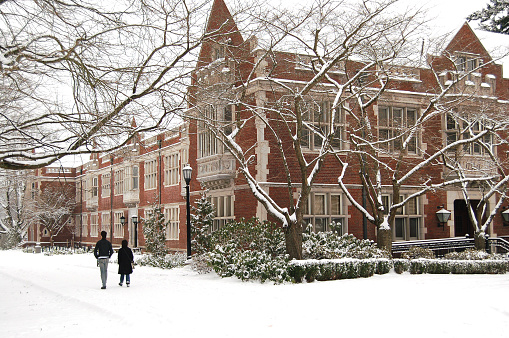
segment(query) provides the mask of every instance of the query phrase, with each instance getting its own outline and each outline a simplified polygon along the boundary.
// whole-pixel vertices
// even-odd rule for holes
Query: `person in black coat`
[[[132,250],[128,246],[127,240],[122,240],[122,246],[118,252],[118,261],[119,267],[118,272],[120,275],[120,281],[119,285],[121,286],[123,285],[124,275],[126,279],[126,284],[128,288],[130,284],[130,275],[133,271],[134,258]]]
[[[106,239],[107,233],[104,231],[102,231],[101,234],[102,239],[97,242],[94,251],[94,255],[97,260],[97,264],[100,268],[101,277],[102,285],[101,289],[106,289],[107,275],[108,262],[113,253],[112,244]]]

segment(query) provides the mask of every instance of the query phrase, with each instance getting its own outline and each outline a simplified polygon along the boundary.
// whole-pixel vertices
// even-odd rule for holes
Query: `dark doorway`
[[[467,203],[463,200],[454,200],[454,215],[455,237],[462,237],[468,234],[472,239],[474,236],[474,227],[470,219],[467,209]],[[479,200],[471,200],[470,203],[475,208],[479,202]]]

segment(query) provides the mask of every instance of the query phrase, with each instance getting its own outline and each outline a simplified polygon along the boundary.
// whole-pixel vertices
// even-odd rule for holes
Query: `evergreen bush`
[[[378,248],[372,244],[369,240],[360,240],[349,234],[340,235],[335,232],[320,232],[316,233],[312,232],[307,232],[303,234],[303,258],[308,259],[329,259],[352,258],[362,259],[375,258],[390,258],[390,254],[386,251]]]
[[[408,252],[404,252],[402,255],[402,258],[407,259],[416,259],[421,258],[432,259],[436,258],[434,253],[431,249],[419,247],[411,247]]]
[[[168,252],[166,246],[166,229],[168,225],[165,219],[164,215],[161,211],[161,205],[155,205],[152,213],[150,213],[148,217],[142,219],[143,223],[143,231],[145,239],[146,250],[150,253],[155,256],[160,256],[164,257]]]
[[[170,269],[183,266],[186,262],[187,258],[186,254],[180,253],[176,253],[174,254],[159,255],[147,254],[141,255],[140,257],[135,259],[136,264],[142,266],[148,266],[160,268],[165,269]]]
[[[461,252],[453,252],[445,254],[443,258],[450,260],[483,260],[487,259],[492,260],[501,260],[505,259],[503,255],[495,254],[490,254],[483,250],[467,249]]]
[[[211,202],[207,200],[206,195],[202,194],[200,199],[196,201],[196,207],[192,207],[191,222],[192,226],[191,229],[192,239],[191,243],[194,253],[198,255],[201,255],[212,250],[213,248],[211,243],[213,220],[215,213],[214,208]]]

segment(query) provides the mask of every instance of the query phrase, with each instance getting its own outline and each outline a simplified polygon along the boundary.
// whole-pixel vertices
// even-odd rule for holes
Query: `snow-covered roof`
[[[495,63],[504,65],[504,78],[509,78],[509,35],[498,33],[489,32],[479,29],[473,29],[473,30],[487,51],[489,52],[493,59],[497,60]],[[498,60],[497,59],[503,57]]]

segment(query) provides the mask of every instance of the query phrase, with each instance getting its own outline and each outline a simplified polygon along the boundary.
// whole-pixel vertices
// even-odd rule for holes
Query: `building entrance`
[[[462,237],[468,234],[470,238],[474,238],[474,234],[475,230],[474,226],[470,219],[467,208],[467,203],[463,200],[454,200],[454,217],[455,237]],[[471,200],[471,205],[475,208],[479,202],[479,200]]]

